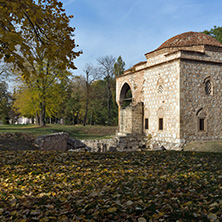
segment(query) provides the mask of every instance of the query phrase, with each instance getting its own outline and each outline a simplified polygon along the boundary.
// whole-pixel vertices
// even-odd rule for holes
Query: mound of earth
[[[6,151],[31,150],[35,150],[39,148],[35,145],[35,143],[36,137],[30,134],[20,133],[1,133],[0,136],[0,151]]]

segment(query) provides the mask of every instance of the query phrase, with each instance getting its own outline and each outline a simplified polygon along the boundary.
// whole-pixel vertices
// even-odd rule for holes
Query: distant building
[[[19,117],[15,122],[15,124],[19,124],[23,125],[28,124],[32,124],[32,119],[24,117]]]
[[[190,141],[214,140],[218,140],[222,139],[222,44],[213,38],[204,34],[195,32],[188,32],[176,36],[168,40],[155,50],[146,54],[146,61],[138,63],[128,70],[124,72],[124,75],[117,77],[116,98],[119,108],[119,125],[118,134],[124,136],[147,136],[149,133],[152,137],[152,146],[163,146],[169,149],[175,149]]]

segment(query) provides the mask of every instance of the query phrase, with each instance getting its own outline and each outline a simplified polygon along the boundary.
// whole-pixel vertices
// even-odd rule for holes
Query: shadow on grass
[[[116,127],[98,126],[85,126],[85,127],[78,125],[79,126],[67,125],[57,125],[51,124],[53,125],[47,125],[43,127],[40,127],[36,125],[6,125],[0,125],[0,133],[20,133],[31,134],[35,136],[46,135],[54,133],[63,132],[64,132],[68,133],[70,137],[78,139],[98,139],[110,137],[110,136],[115,134]]]

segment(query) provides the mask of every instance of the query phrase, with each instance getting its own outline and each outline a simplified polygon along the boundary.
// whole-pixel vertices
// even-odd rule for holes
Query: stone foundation
[[[149,149],[149,147],[147,143],[147,138],[143,136],[128,135],[126,136],[121,136],[117,137],[117,144],[116,144],[118,152],[119,151],[135,151],[140,150]]]
[[[83,152],[87,151],[92,152],[98,152],[129,151],[155,150],[182,150],[183,143],[172,143],[161,141],[152,140],[149,136],[141,135],[134,135],[120,134],[114,137],[107,139],[97,139],[81,140],[70,138],[67,133],[53,133],[55,134],[40,136],[38,137],[36,143],[40,150],[54,150],[67,151],[67,150],[79,152]]]
[[[182,151],[183,149],[184,143],[173,143],[161,141],[152,141],[150,144],[150,149],[153,150],[173,150]]]

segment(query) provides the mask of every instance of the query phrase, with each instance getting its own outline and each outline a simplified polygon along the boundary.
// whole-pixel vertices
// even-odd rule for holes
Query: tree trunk
[[[88,95],[86,101],[85,114],[83,124],[84,127],[86,124],[87,117],[88,113],[88,106],[89,102]]]
[[[77,125],[78,125],[80,121],[79,120],[79,114],[78,112],[76,117],[77,119]]]
[[[36,111],[36,124],[40,126],[40,121],[38,113]]]
[[[90,123],[91,126],[92,124],[93,112],[91,112]]]
[[[83,124],[84,127],[86,124],[87,117],[88,111],[89,97],[90,86],[88,82],[88,77],[87,75],[86,89],[86,99],[85,112]]]
[[[75,116],[73,114],[73,125],[75,125]],[[73,111],[73,113],[74,113],[74,112]]]
[[[108,125],[110,125],[111,113],[111,99],[112,101],[111,92],[111,86],[110,79],[107,79],[107,89],[108,93],[107,91],[108,96],[107,94],[108,99],[107,97],[107,103],[108,117]]]
[[[40,102],[40,126],[42,127],[46,125],[45,122],[45,102],[41,103],[43,102]]]

